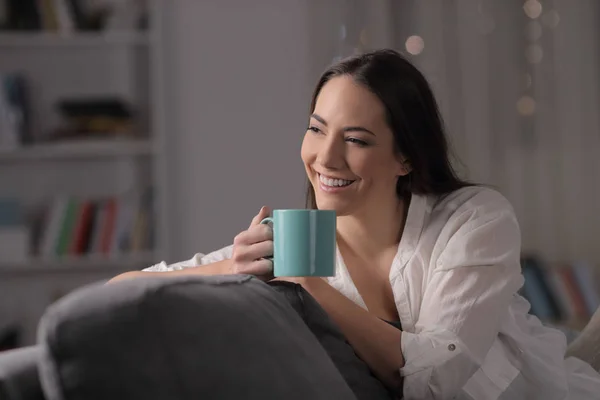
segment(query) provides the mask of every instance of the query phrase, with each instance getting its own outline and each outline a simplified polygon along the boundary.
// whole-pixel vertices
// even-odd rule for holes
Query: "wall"
[[[195,252],[206,252],[230,244],[234,236],[246,227],[262,205],[278,208],[296,208],[304,205],[304,171],[299,154],[306,123],[309,96],[312,84],[309,80],[309,42],[307,36],[307,1],[258,0],[250,2],[231,0],[207,1],[181,0],[165,6],[165,61],[167,110],[168,182],[170,219],[168,224],[170,251],[164,258],[169,262],[191,257]]]

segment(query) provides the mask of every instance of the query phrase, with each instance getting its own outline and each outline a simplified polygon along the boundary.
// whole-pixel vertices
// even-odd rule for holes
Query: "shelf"
[[[16,162],[52,160],[88,158],[101,158],[112,157],[152,155],[154,150],[152,141],[148,140],[124,140],[75,140],[44,144],[25,146],[15,149],[4,149],[0,148],[0,163],[7,162]]]
[[[30,31],[32,32],[4,32],[0,33],[0,48],[5,47],[45,47],[68,46],[123,46],[146,45],[149,43],[149,37],[147,33],[143,32],[116,32],[112,33],[92,32],[64,34],[58,33]]]
[[[0,274],[9,273],[13,274],[18,273],[44,273],[67,272],[77,273],[111,271],[121,271],[132,270],[151,266],[157,263],[154,252],[143,252],[129,255],[107,256],[97,255],[89,256],[57,258],[53,259],[49,258],[31,258],[28,262],[12,263],[4,263],[0,262]]]

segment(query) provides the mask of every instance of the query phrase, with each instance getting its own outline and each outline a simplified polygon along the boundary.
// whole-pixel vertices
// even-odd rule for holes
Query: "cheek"
[[[390,162],[387,161],[386,157],[376,152],[366,154],[364,151],[349,158],[348,162],[354,173],[363,179],[372,183],[383,182],[389,180],[386,178],[395,176],[393,167]]]
[[[368,179],[375,175],[374,171],[377,170],[377,165],[379,162],[376,157],[375,157],[362,149],[359,151],[349,151],[346,156],[346,160],[349,167],[355,175],[359,176],[363,179]]]
[[[313,162],[315,157],[316,152],[315,154],[314,146],[310,137],[308,133],[304,137],[301,148],[301,157],[304,163],[308,164]]]

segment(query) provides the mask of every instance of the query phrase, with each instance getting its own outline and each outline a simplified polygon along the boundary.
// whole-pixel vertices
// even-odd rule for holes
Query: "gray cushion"
[[[32,346],[8,351],[0,353],[0,400],[44,400],[44,398],[38,377],[37,363],[41,353],[41,348]]]
[[[325,351],[290,305],[268,285],[254,278],[239,276],[148,278],[121,281],[108,285],[97,284],[77,290],[50,307],[41,321],[38,336],[43,352],[40,364],[40,376],[48,400],[71,399],[168,399],[172,400],[205,398],[232,399],[351,399],[355,398]]]
[[[326,351],[355,395],[358,400],[387,400],[395,398],[394,394],[385,387],[373,374],[365,362],[357,355],[352,347],[340,330],[333,322],[325,311],[311,295],[300,285],[284,281],[273,281],[268,284],[279,292],[283,294],[289,303],[295,309]],[[402,395],[400,387],[396,395]]]

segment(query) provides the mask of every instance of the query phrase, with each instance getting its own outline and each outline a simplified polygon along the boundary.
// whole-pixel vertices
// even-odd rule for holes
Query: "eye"
[[[317,127],[313,126],[309,126],[308,129],[308,130],[313,132],[314,133],[322,133],[322,131]]]
[[[349,137],[351,138],[347,138],[346,141],[360,146],[363,147],[368,145],[368,143],[362,140],[355,138]]]

